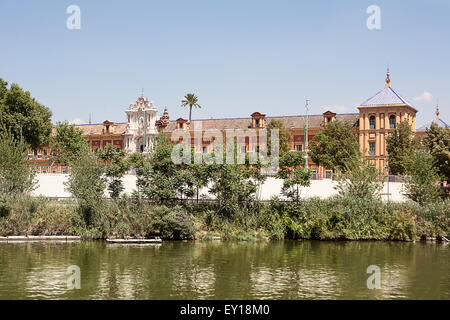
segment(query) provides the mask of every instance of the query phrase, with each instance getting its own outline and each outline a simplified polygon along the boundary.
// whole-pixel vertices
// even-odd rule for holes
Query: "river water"
[[[165,242],[159,245],[113,245],[102,242],[85,242],[65,244],[51,243],[0,244],[0,299],[450,299],[450,245],[438,243],[364,242],[279,241],[275,242]],[[71,265],[75,273],[67,275],[67,270]],[[78,290],[76,279],[80,280]],[[77,278],[77,266],[80,272]]]

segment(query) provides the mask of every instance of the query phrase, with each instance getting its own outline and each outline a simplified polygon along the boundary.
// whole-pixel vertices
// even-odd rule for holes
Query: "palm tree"
[[[183,100],[180,102],[182,103],[181,106],[183,107],[188,106],[190,107],[189,118],[189,124],[191,121],[192,107],[202,108],[201,107],[197,102],[198,102],[198,98],[195,94],[189,93],[185,95]]]

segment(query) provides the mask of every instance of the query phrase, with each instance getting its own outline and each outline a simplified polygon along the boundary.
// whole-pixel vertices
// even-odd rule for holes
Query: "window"
[[[298,151],[303,151],[303,145],[299,144],[298,144],[296,145],[295,146],[295,150]]]
[[[246,153],[246,146],[241,146],[241,153]]]
[[[259,153],[260,149],[259,146],[254,146],[254,151],[255,153]]]
[[[369,155],[374,156],[375,154],[375,142],[369,142]]]
[[[106,133],[109,133],[109,125],[108,125],[104,128],[106,128]]]
[[[391,115],[389,118],[389,121],[390,129],[395,129],[396,127],[396,117],[395,115]]]
[[[369,121],[369,125],[370,129],[375,129],[375,116],[370,116]]]
[[[259,128],[259,124],[260,122],[259,121],[261,120],[257,119],[255,121],[255,127],[258,128]]]
[[[203,146],[202,150],[204,154],[208,152],[208,150],[207,146]]]
[[[333,120],[332,119],[331,117],[327,117],[327,123],[329,123]]]

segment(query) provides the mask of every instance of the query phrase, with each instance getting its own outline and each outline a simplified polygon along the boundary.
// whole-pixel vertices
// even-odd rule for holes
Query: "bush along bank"
[[[104,239],[110,237],[152,237],[157,236],[167,240],[210,240],[218,238],[225,240],[296,239],[341,240],[393,240],[410,241],[428,238],[450,238],[450,200],[445,200],[421,205],[413,202],[397,203],[370,199],[363,201],[357,198],[347,197],[335,197],[327,199],[313,198],[299,202],[285,203],[274,199],[269,203],[250,202],[238,207],[233,211],[225,214],[217,208],[216,204],[159,205],[127,197],[110,200],[98,201],[93,208],[76,201],[50,201],[44,198],[34,198],[26,196],[0,198],[0,236],[17,235],[76,235],[91,239]]]

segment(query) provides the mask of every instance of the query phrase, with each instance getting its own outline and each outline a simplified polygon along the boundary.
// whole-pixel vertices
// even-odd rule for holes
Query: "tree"
[[[300,187],[303,186],[305,187],[310,185],[311,171],[308,169],[306,169],[302,166],[305,162],[305,152],[293,151],[284,154],[280,159],[280,168],[277,174],[278,178],[283,179],[283,185],[281,190],[282,194],[294,201],[299,202],[300,200]]]
[[[193,188],[195,188],[195,193],[197,202],[198,204],[199,198],[200,189],[204,187],[208,184],[210,177],[211,177],[210,166],[205,164],[197,164],[193,163],[188,165],[187,166],[187,170],[189,174],[189,180],[192,184]]]
[[[50,147],[55,157],[56,161],[67,164],[74,160],[79,158],[79,156],[89,151],[89,146],[88,142],[84,139],[82,131],[73,124],[69,124],[66,120],[65,122],[58,122],[56,128],[55,136],[50,139]]]
[[[346,166],[345,172],[338,176],[337,183],[335,188],[341,196],[348,196],[363,200],[374,199],[380,199],[380,193],[383,187],[383,182],[379,179],[380,173],[378,169],[369,162],[371,161],[361,156],[361,157],[351,160]]]
[[[0,130],[0,195],[10,195],[24,193],[34,190],[35,183],[34,179],[35,175],[32,165],[29,161],[26,160],[27,155],[28,145],[21,143],[11,133],[6,130]]]
[[[122,179],[125,173],[129,170],[130,166],[126,158],[126,154],[125,150],[121,150],[111,144],[107,144],[103,150],[97,151],[97,155],[100,159],[104,161],[105,169],[105,175],[107,179],[107,189],[109,190],[111,198],[118,198],[120,194],[124,189]]]
[[[360,157],[359,145],[356,138],[352,125],[349,122],[345,121],[334,120],[326,125],[324,129],[319,132],[315,137],[315,141],[311,142],[310,149],[310,155],[313,162],[319,165],[329,169],[346,172],[347,168],[347,164],[352,161]]]
[[[418,146],[410,126],[407,120],[401,122],[386,139],[386,150],[388,154],[388,163],[390,171],[393,175],[402,175],[406,174],[407,169],[406,165],[409,158],[411,158]]]
[[[175,199],[179,195],[185,187],[181,170],[179,166],[173,163],[171,156],[173,146],[167,134],[162,132],[156,136],[155,143],[155,147],[152,153],[143,157],[140,161],[140,166],[137,170],[137,185],[139,192],[147,198],[161,203]]]
[[[433,122],[430,127],[426,131],[427,134],[423,141],[427,151],[433,156],[435,165],[438,170],[438,173],[443,181],[450,182],[450,128],[441,128]]]
[[[201,107],[198,103],[198,98],[195,94],[189,93],[185,95],[183,100],[180,102],[182,103],[181,106],[184,107],[189,106],[190,109],[189,114],[189,123],[191,123],[191,119],[192,109],[194,107],[201,108]]]
[[[285,128],[283,123],[281,120],[271,119],[266,128],[267,130],[267,154],[271,156],[271,130],[274,129],[278,129],[279,131],[279,155],[280,157],[284,155],[285,153],[289,152],[289,139],[290,139],[288,130]]]
[[[410,199],[421,204],[422,204],[437,200],[442,194],[442,190],[439,185],[439,181],[438,168],[435,167],[433,156],[427,153],[420,151],[415,151],[411,157],[406,160],[406,167],[408,176],[404,187],[406,196]]]
[[[256,192],[257,188],[256,183],[253,178],[253,172],[249,167],[244,164],[211,164],[211,185],[208,191],[215,196],[218,204],[218,210],[220,214],[227,217],[231,217],[243,208],[247,207],[249,202],[255,199]]]
[[[84,222],[88,226],[93,225],[95,222],[96,212],[102,201],[106,184],[106,180],[104,174],[104,167],[101,160],[94,155],[88,152],[80,154],[79,157],[71,162],[71,171],[69,175],[68,180],[65,184],[68,188],[69,192],[79,201],[80,207]]]
[[[51,133],[52,127],[51,118],[52,114],[49,108],[42,105],[33,98],[29,92],[25,91],[16,84],[12,84],[8,89],[8,83],[0,78],[0,129],[8,131],[12,134],[17,141],[22,141],[28,144],[35,149],[48,143]]]

